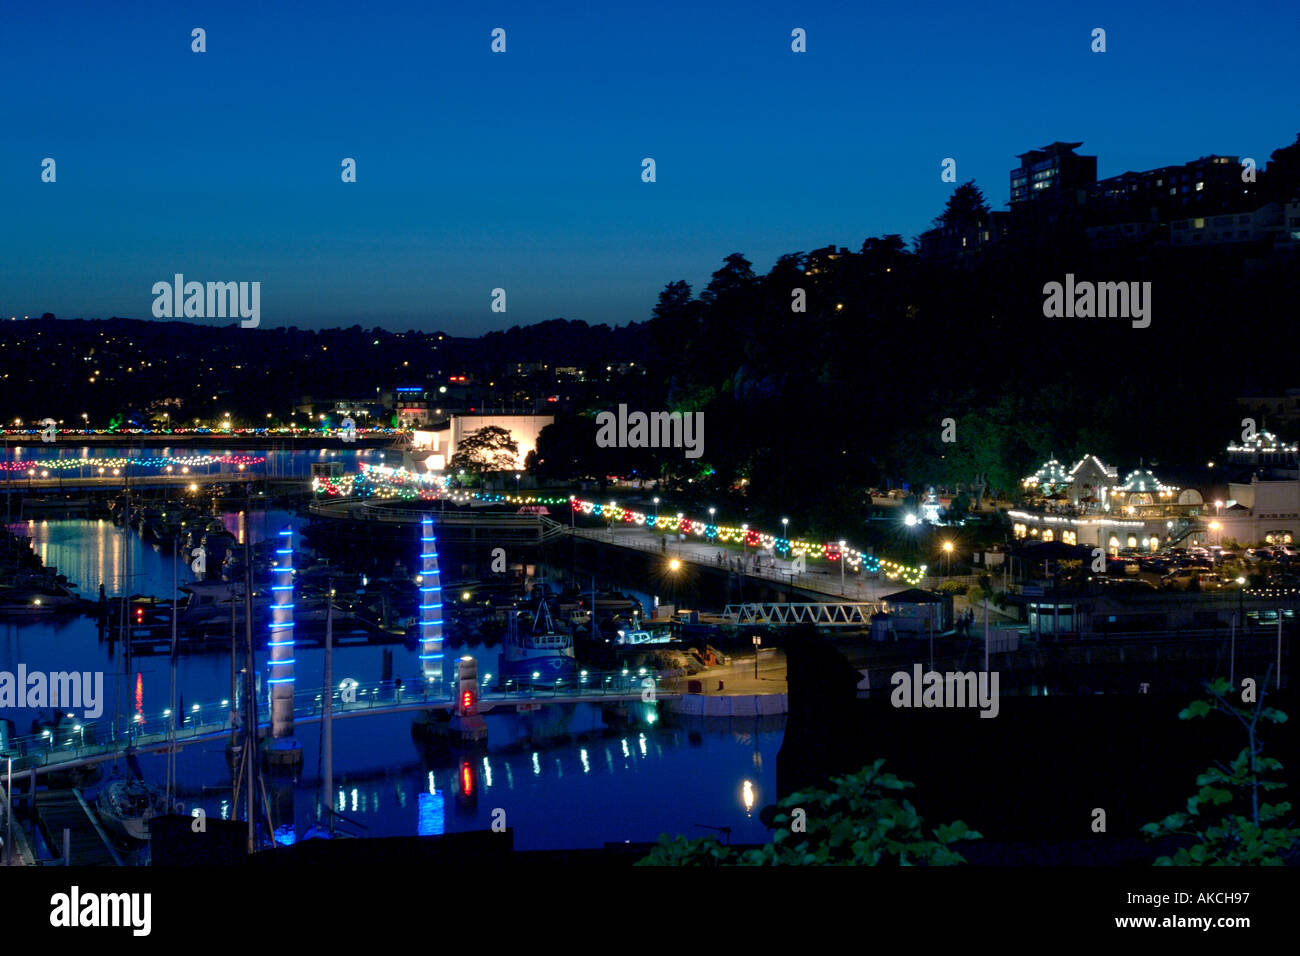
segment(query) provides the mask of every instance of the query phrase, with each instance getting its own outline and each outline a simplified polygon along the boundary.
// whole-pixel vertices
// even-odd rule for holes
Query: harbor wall
[[[671,713],[693,716],[716,717],[747,717],[786,714],[788,710],[787,695],[783,693],[754,695],[721,695],[687,694],[664,700],[665,707]]]

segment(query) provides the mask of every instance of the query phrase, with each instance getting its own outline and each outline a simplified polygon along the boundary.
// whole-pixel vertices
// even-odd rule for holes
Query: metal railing
[[[731,624],[746,625],[791,626],[801,624],[810,624],[821,627],[871,627],[871,616],[881,609],[881,604],[865,602],[861,603],[766,603],[727,605],[722,614]]]
[[[308,508],[309,513],[329,517],[337,516],[404,523],[417,523],[426,517],[431,517],[436,525],[494,528],[512,528],[535,529],[540,528],[545,520],[543,516],[532,514],[508,514],[468,515],[443,512],[433,508],[425,510],[390,507],[368,498],[349,497],[310,501]]]
[[[178,746],[228,733],[239,727],[239,717],[232,720],[229,701],[207,705],[193,704],[185,709],[182,721],[173,726],[173,716],[169,710],[151,715],[122,715],[110,721],[90,721],[15,737],[0,757],[14,756],[14,772],[110,759],[131,749],[153,750],[166,748],[173,736]],[[479,699],[482,705],[525,701],[554,702],[640,695],[653,685],[656,695],[672,694],[662,689],[665,679],[643,668],[615,671],[580,671],[570,676],[552,679],[511,679],[489,690],[490,674],[483,679]],[[334,716],[341,717],[453,706],[452,677],[435,684],[426,681],[357,683],[348,681],[332,692]],[[315,722],[324,714],[324,695],[319,691],[308,691],[294,694],[294,719]],[[257,720],[260,728],[269,725],[270,715],[262,694],[259,698]]]
[[[578,537],[688,561],[699,566],[743,575],[747,577],[779,584],[789,587],[861,601],[872,596],[871,592],[880,587],[908,587],[902,581],[889,581],[883,573],[871,579],[847,574],[841,583],[837,568],[829,567],[823,572],[798,571],[788,568],[754,567],[750,564],[738,569],[733,565],[737,559],[728,552],[723,552],[728,562],[720,565],[709,554],[701,554],[693,549],[716,547],[698,541],[672,542],[665,549],[659,537],[647,538],[640,529],[624,529],[611,534],[608,529],[572,528],[563,527],[564,531]]]

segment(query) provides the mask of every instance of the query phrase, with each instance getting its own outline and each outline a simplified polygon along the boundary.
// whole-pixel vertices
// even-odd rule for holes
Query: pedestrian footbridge
[[[116,759],[129,753],[150,753],[228,739],[237,731],[227,701],[205,705],[193,704],[175,720],[170,710],[147,717],[139,713],[128,719],[87,722],[14,739],[6,751],[0,751],[0,787],[4,784],[10,766],[5,759],[12,757],[12,778],[17,781],[36,774],[70,770]],[[547,682],[508,681],[490,689],[485,683],[474,707],[480,714],[501,707],[530,709],[545,704],[608,703],[671,699],[680,696],[679,691],[666,689],[664,680],[642,668],[605,672],[588,671]],[[370,684],[348,682],[333,691],[332,720],[455,709],[456,702],[449,692],[454,680],[443,684],[381,682]],[[322,694],[303,693],[293,696],[294,725],[321,722],[325,711]],[[265,699],[259,705],[259,738],[271,734]]]
[[[880,603],[864,602],[850,603],[759,603],[728,605],[722,615],[730,624],[738,625],[789,626],[808,624],[818,627],[853,628],[870,628],[872,615],[882,610]]]

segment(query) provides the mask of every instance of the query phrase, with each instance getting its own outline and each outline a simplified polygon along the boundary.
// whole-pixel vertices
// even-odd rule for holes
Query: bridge
[[[789,626],[809,624],[819,627],[848,628],[870,628],[872,615],[881,610],[881,605],[876,603],[754,603],[748,604],[728,605],[722,613],[729,623],[739,625]]]
[[[126,485],[121,477],[77,477],[60,475],[47,477],[29,477],[24,473],[20,476],[11,475],[0,478],[0,493],[11,491],[55,491],[80,489],[123,490]],[[133,491],[149,488],[176,488],[184,490],[216,484],[236,484],[256,480],[261,486],[262,476],[250,472],[227,472],[204,474],[131,476],[130,486]],[[307,479],[299,479],[300,483],[305,483]]]
[[[173,745],[178,748],[229,739],[238,726],[231,721],[229,701],[204,707],[196,703],[186,711],[184,725],[173,728],[169,710],[149,717],[140,714],[131,719],[129,733],[116,721],[87,722],[76,726],[68,739],[56,740],[52,731],[13,738],[9,751],[0,751],[0,759],[13,756],[13,779],[23,780],[40,773],[71,770],[117,759],[129,753],[165,753]],[[681,693],[660,689],[662,679],[642,668],[635,672],[625,668],[620,671],[581,673],[543,685],[508,681],[505,687],[481,692],[476,705],[478,712],[545,704],[610,703],[641,701],[648,688],[642,681],[654,680],[654,700],[677,698]],[[332,720],[395,714],[454,710],[456,703],[450,692],[419,681],[397,688],[393,682],[377,682],[333,690]],[[325,711],[322,694],[307,692],[294,695],[293,725],[319,723]],[[271,723],[263,700],[259,702],[259,737],[270,738]]]
[[[352,498],[313,500],[307,508],[312,518],[370,523],[397,528],[416,527],[424,517],[431,517],[440,541],[466,543],[539,544],[562,537],[568,530],[562,525],[542,515],[528,514],[466,514],[456,511],[449,513],[438,511],[395,508],[368,499]]]
[[[86,489],[105,489],[159,487],[185,488],[210,484],[261,481],[267,477],[265,458],[239,455],[192,455],[95,458],[63,458],[20,460],[0,462],[0,491]]]
[[[577,538],[609,546],[632,549],[673,559],[704,569],[741,574],[745,577],[815,596],[825,595],[846,599],[850,602],[878,601],[882,596],[906,586],[898,582],[872,577],[841,575],[836,567],[819,570],[798,570],[790,560],[776,560],[776,566],[754,566],[726,551],[721,564],[717,559],[720,548],[716,545],[693,541],[672,540],[664,544],[663,534],[630,527],[598,529],[558,526],[562,532]]]

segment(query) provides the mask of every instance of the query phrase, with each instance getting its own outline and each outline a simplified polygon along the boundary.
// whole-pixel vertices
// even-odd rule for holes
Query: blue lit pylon
[[[442,606],[440,578],[432,518],[428,516],[422,518],[420,527],[421,552],[420,617],[420,632],[421,644],[420,657],[422,673],[426,682],[440,684],[442,680],[443,649],[442,644]]]
[[[269,679],[271,703],[272,737],[276,739],[291,738],[293,734],[294,654],[293,608],[294,602],[292,531],[287,529],[279,532],[281,548],[277,549],[271,607],[272,619],[268,644],[269,654]]]

